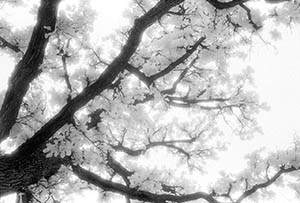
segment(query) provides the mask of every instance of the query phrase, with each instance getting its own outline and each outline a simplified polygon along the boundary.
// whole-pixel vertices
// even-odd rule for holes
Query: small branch
[[[166,140],[158,141],[154,141],[154,142],[149,140],[149,143],[144,145],[146,146],[145,147],[141,149],[132,149],[125,146],[121,143],[119,141],[118,145],[111,145],[112,148],[117,151],[121,151],[131,156],[140,156],[140,155],[145,153],[148,150],[152,148],[159,147],[164,147],[169,148],[175,150],[179,153],[183,154],[187,159],[190,159],[191,155],[190,152],[189,152],[178,146],[175,145],[178,144],[189,144],[195,142],[200,136],[204,131],[203,129],[197,136],[192,137],[188,139],[169,140],[165,141]]]
[[[91,48],[91,49],[93,53],[96,57],[98,60],[98,62],[97,63],[92,65],[93,66],[100,64],[102,64],[106,66],[110,65],[109,64],[109,63],[104,61],[95,50]]]
[[[69,92],[68,96],[67,101],[70,101],[72,96],[71,97],[72,93],[72,88],[68,72],[67,67],[67,62],[66,60],[68,56],[67,54],[63,54],[61,57],[64,71],[64,76]]]
[[[183,80],[187,73],[190,68],[194,66],[195,62],[198,60],[199,56],[197,55],[186,68],[182,71],[177,79],[176,79],[171,88],[161,91],[162,94],[168,94],[170,95],[175,94],[176,90],[177,87],[179,83]]]
[[[129,177],[133,175],[135,173],[133,172],[128,170],[117,161],[108,153],[107,156],[108,166],[112,169],[119,175],[120,175],[126,184],[126,186],[130,186],[130,182]]]
[[[175,202],[179,203],[182,202],[186,202],[199,199],[203,199],[210,203],[220,203],[209,194],[203,192],[199,192],[181,195],[167,194],[161,194],[153,193],[146,191],[128,187],[124,185],[107,180],[77,165],[76,166],[72,165],[72,169],[74,173],[81,179],[86,181],[91,184],[103,189],[103,190],[108,191],[114,192],[125,196],[128,198],[141,201],[148,202],[162,203],[171,202]]]
[[[67,101],[69,102],[71,100],[72,96],[72,88],[71,84],[70,79],[67,68],[67,58],[71,57],[70,56],[67,51],[70,45],[70,43],[71,39],[68,39],[66,45],[64,46],[63,44],[60,48],[60,46],[57,47],[59,51],[59,53],[57,55],[61,56],[62,64],[64,72],[64,76],[63,76],[66,82],[67,87],[69,91]],[[59,39],[58,43],[59,45],[61,44],[60,39]]]
[[[185,97],[168,96],[166,98],[171,101],[176,101],[188,104],[192,105],[191,104],[203,103],[216,102],[222,102],[229,101],[230,98],[215,98],[199,99],[192,99]]]
[[[236,32],[237,32],[238,29],[242,27],[240,24],[233,22],[229,15],[226,15],[227,21],[227,22],[233,26],[233,31]]]
[[[148,87],[150,87],[153,81],[151,81],[150,77],[148,77],[142,72],[138,70],[140,69],[136,68],[130,64],[127,64],[126,69],[128,71],[133,74]]]
[[[142,1],[140,0],[135,0],[135,3],[141,8],[144,13],[146,13],[147,12],[143,5],[142,6]]]
[[[170,11],[167,13],[173,15],[182,16],[187,15],[187,9],[183,6],[185,5],[181,5],[180,4],[179,9],[178,11]]]
[[[23,53],[17,45],[14,45],[9,42],[2,37],[0,35],[0,48],[8,48],[17,53],[21,52],[22,53]]]
[[[232,183],[230,183],[228,189],[226,193],[220,194],[216,194],[214,190],[213,192],[214,196],[222,197],[229,198],[231,202],[235,203],[235,202],[231,196],[232,187],[233,187]]]
[[[201,44],[203,43],[203,42],[206,38],[207,37],[203,36],[191,46],[188,49],[187,47],[186,53],[176,60],[170,64],[169,65],[168,67],[161,71],[151,76],[150,77],[150,82],[152,83],[159,78],[160,78],[166,75],[176,68],[176,67],[184,62],[190,56],[196,51],[199,46],[205,46]]]
[[[207,38],[205,37],[201,37],[201,38],[188,48],[186,49],[186,53],[173,62],[171,63],[163,70],[150,76],[147,76],[137,68],[131,65],[132,64],[127,64],[126,69],[133,74],[138,78],[148,87],[150,87],[155,81],[156,80],[168,74],[169,73],[181,64],[191,56],[197,49],[200,46],[204,48],[208,48],[206,46],[201,43]],[[195,62],[198,58],[197,56],[191,63],[190,67],[186,68],[181,74],[175,83],[174,83],[173,87],[174,89],[183,78],[187,72],[187,71]]]
[[[236,203],[240,203],[246,198],[255,193],[257,190],[265,188],[269,186],[275,182],[280,176],[286,173],[288,173],[299,170],[299,168],[295,168],[294,166],[288,167],[290,168],[285,168],[285,166],[282,166],[278,172],[271,178],[264,182],[259,184],[256,184],[249,189],[244,192],[237,200]]]
[[[246,6],[242,3],[239,5],[246,11],[249,22],[253,27],[255,30],[259,30],[261,28],[263,27],[261,25],[257,25],[253,20],[251,14],[251,10]]]

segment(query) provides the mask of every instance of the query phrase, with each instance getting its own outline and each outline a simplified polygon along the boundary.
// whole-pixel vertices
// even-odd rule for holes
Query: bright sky
[[[243,161],[242,155],[260,146],[265,146],[276,149],[285,147],[291,142],[294,135],[300,132],[299,118],[300,112],[300,92],[298,89],[300,86],[300,52],[299,54],[300,40],[299,35],[300,29],[296,28],[290,29],[279,29],[285,31],[281,39],[276,42],[272,42],[276,49],[273,46],[264,44],[258,40],[256,45],[253,48],[246,62],[238,62],[231,64],[234,66],[244,66],[248,65],[252,66],[255,71],[255,81],[261,100],[267,102],[271,109],[270,111],[261,113],[259,116],[260,123],[263,128],[264,134],[256,137],[249,141],[241,141],[237,138],[228,151],[223,154],[221,161],[218,162],[218,166],[225,166],[230,170],[236,170],[237,163]],[[99,10],[99,17],[96,23],[96,32],[100,35],[105,35],[110,30],[118,27],[122,18],[122,12],[126,6],[129,0],[115,1],[105,1],[94,1],[94,8]],[[0,60],[2,65],[0,77],[0,101],[1,99],[1,91],[6,88],[7,80],[14,66],[14,62],[5,55],[1,55]],[[22,15],[13,16],[14,21],[21,25],[28,20],[32,20],[30,16],[27,18]],[[285,195],[279,195],[276,202],[285,203],[294,201]],[[79,195],[73,200],[77,203],[86,201],[86,196]],[[85,194],[90,198],[91,202],[96,201],[96,195],[89,193]],[[7,202],[14,201],[10,198],[8,198]]]
[[[299,37],[300,29],[295,27],[291,29],[282,28],[283,34],[282,39],[276,42],[271,42],[273,45],[259,44],[254,46],[249,56],[248,61],[249,65],[255,69],[255,82],[261,101],[266,102],[271,107],[270,111],[262,112],[258,118],[260,123],[263,128],[264,134],[250,141],[251,145],[259,146],[260,145],[272,148],[280,148],[285,147],[290,144],[294,136],[299,134],[300,128],[298,116],[300,112],[300,93],[298,89],[300,82],[299,78],[300,74],[300,62],[298,59],[300,55],[297,49],[300,45],[300,41]],[[249,146],[248,141],[244,144],[237,146],[237,150],[241,151]]]

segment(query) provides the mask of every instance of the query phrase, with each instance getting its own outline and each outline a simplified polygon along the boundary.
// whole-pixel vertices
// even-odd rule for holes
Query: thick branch
[[[250,0],[234,0],[227,2],[221,2],[217,0],[207,0],[208,4],[209,3],[213,6],[218,9],[226,9],[231,8],[246,2]]]
[[[29,185],[36,184],[40,179],[44,178],[49,179],[52,175],[56,174],[60,167],[63,160],[59,158],[54,157],[50,158],[46,158],[46,155],[40,150],[38,150],[34,153],[29,155],[25,154],[21,156],[15,157],[10,155],[0,156],[0,196],[8,194],[14,192],[19,192],[24,193],[26,189]]]
[[[286,168],[284,166],[282,167],[281,167],[279,171],[270,179],[262,183],[258,184],[256,184],[249,189],[244,192],[237,200],[236,203],[240,203],[246,198],[255,193],[257,190],[265,188],[269,186],[275,182],[280,176],[286,173],[289,173],[294,171],[299,170],[293,166]]]
[[[120,72],[124,71],[125,68],[129,60],[136,50],[141,40],[142,35],[145,30],[159,19],[165,14],[173,7],[183,2],[183,0],[175,0],[171,1],[161,0],[151,9],[145,14],[139,18],[135,20],[134,24],[131,30],[127,41],[120,53],[94,83],[87,87],[78,95],[70,101],[61,109],[59,113],[55,116],[37,132],[34,136],[21,146],[19,148],[16,153],[32,153],[36,148],[40,146],[44,143],[60,128],[64,125],[72,121],[73,114],[79,109],[85,105],[96,96],[98,95],[110,86],[115,80]]]
[[[48,38],[46,35],[55,30],[56,18],[57,14],[57,10],[60,0],[41,0],[41,4],[39,9],[37,18],[37,22],[35,26],[27,49],[21,61],[17,64],[11,77],[9,82],[8,87],[2,106],[0,110],[0,142],[9,136],[10,130],[15,123],[23,98],[27,91],[32,80],[36,78],[41,71],[39,68],[43,61],[46,46],[48,42]]]
[[[78,166],[72,166],[73,172],[81,179],[86,181],[91,184],[103,189],[103,190],[118,193],[126,196],[131,199],[148,202],[162,203],[171,202],[185,202],[199,199],[203,199],[210,203],[220,203],[209,194],[202,192],[193,193],[189,194],[182,195],[162,194],[151,193],[151,192],[140,190],[134,188],[130,188],[121,184],[112,182],[104,179],[97,175],[77,165]]]

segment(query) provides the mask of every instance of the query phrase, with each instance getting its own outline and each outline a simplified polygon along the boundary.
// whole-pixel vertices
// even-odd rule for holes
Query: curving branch
[[[262,25],[258,25],[253,21],[251,13],[251,10],[246,6],[242,3],[240,5],[241,9],[242,8],[246,11],[248,20],[249,20],[249,22],[253,27],[256,31],[260,29],[261,27],[262,29]]]
[[[266,188],[271,185],[280,177],[284,174],[299,170],[300,169],[293,166],[286,168],[284,167],[286,166],[282,166],[278,172],[274,174],[271,178],[264,182],[259,184],[256,184],[249,189],[244,192],[243,193],[237,200],[236,203],[240,203],[245,199],[255,193],[257,190],[261,189]]]
[[[299,170],[300,169],[293,166],[286,168],[284,166],[280,167],[280,170],[271,177],[271,178],[264,182],[259,184],[256,184],[249,189],[242,193],[242,194],[236,201],[231,197],[232,185],[230,183],[226,193],[222,194],[217,194],[214,190],[210,194],[202,192],[198,192],[189,194],[177,195],[173,193],[171,194],[166,194],[152,193],[147,191],[139,190],[136,188],[131,188],[122,184],[113,182],[106,180],[95,174],[83,168],[78,165],[74,166],[72,166],[73,171],[79,178],[88,182],[104,190],[124,195],[130,199],[138,200],[142,201],[163,203],[170,202],[184,202],[196,200],[201,199],[205,200],[210,203],[220,203],[216,198],[220,197],[225,198],[229,198],[230,201],[236,203],[240,203],[247,198],[252,195],[256,192],[261,189],[266,188],[271,185],[280,177],[284,174]]]
[[[176,68],[176,67],[184,62],[190,56],[196,51],[199,46],[205,47],[207,47],[202,44],[206,38],[205,36],[201,37],[193,44],[193,45],[188,48],[187,47],[186,53],[176,60],[169,65],[168,67],[161,71],[151,76],[150,77],[150,81],[154,81],[166,75]]]
[[[264,189],[270,186],[278,180],[282,175],[296,171],[298,171],[300,168],[297,168],[293,166],[287,167],[287,169],[284,165],[280,167],[280,169],[273,176],[269,178],[268,175],[266,178],[267,180],[261,183],[257,184],[255,184],[251,187],[249,187],[248,179],[246,178],[244,179],[245,183],[245,191],[237,198],[233,198],[234,194],[235,192],[232,192],[232,188],[234,187],[235,181],[231,182],[228,187],[227,191],[224,193],[218,193],[214,190],[212,190],[212,196],[215,197],[221,197],[229,200],[230,202],[235,203],[240,203],[252,195],[259,190]],[[266,173],[270,166],[269,163],[266,168]]]
[[[143,148],[137,149],[132,149],[128,147],[124,146],[120,141],[117,145],[110,144],[112,145],[110,145],[114,150],[123,152],[130,156],[139,156],[143,154],[150,149],[158,147],[163,147],[168,148],[174,150],[179,153],[183,155],[188,159],[190,159],[191,155],[189,151],[184,149],[181,147],[177,146],[177,144],[189,144],[194,142],[197,141],[197,140],[204,131],[204,130],[195,136],[187,139],[169,140],[154,141],[148,140],[149,143],[144,146]],[[207,150],[202,150],[205,151]]]
[[[203,37],[201,37],[192,45],[188,48],[186,49],[186,53],[168,65],[165,69],[150,76],[147,76],[137,68],[136,68],[130,64],[129,63],[126,67],[127,70],[133,74],[138,78],[146,85],[149,87],[158,79],[161,78],[166,75],[172,71],[181,64],[182,64],[196,51],[199,46],[203,47],[207,47],[206,46],[202,44],[206,38],[204,35]]]
[[[130,199],[142,201],[147,202],[164,203],[171,202],[177,202],[177,203],[190,201],[194,200],[201,199],[205,200],[210,203],[220,203],[216,199],[211,196],[213,195],[202,192],[181,195],[167,194],[161,194],[153,193],[135,188],[131,188],[121,184],[106,180],[99,176],[83,168],[78,165],[74,166],[73,164],[72,168],[73,172],[81,179],[87,181],[87,182],[96,186],[106,191],[114,192],[125,196]]]

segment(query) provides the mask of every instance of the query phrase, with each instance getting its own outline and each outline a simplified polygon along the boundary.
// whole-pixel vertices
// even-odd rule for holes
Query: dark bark
[[[138,48],[143,34],[146,29],[169,12],[170,9],[184,2],[184,0],[160,0],[155,6],[135,21],[128,38],[120,53],[112,62],[95,82],[87,87],[82,92],[72,99],[51,119],[42,127],[28,140],[10,155],[4,155],[0,156],[0,196],[13,192],[21,192],[26,191],[27,187],[38,182],[43,177],[47,178],[56,172],[65,161],[58,158],[46,158],[42,150],[49,139],[62,127],[66,124],[74,122],[73,117],[74,113],[98,95],[107,89],[118,79],[118,75],[128,67],[129,61]],[[41,4],[38,12],[37,23],[34,29],[27,49],[22,59],[17,65],[10,79],[9,85],[0,112],[0,142],[7,138],[12,127],[15,123],[22,101],[28,89],[30,84],[41,72],[39,68],[43,61],[45,51],[48,41],[47,34],[55,30],[57,11],[60,0],[41,0]],[[121,184],[108,181],[78,166],[73,166],[73,172],[80,178],[105,190],[119,193],[124,195],[130,199],[153,202],[184,202],[199,199],[203,199],[212,203],[219,203],[211,194],[200,192],[179,196],[167,194],[156,194],[145,191],[138,190]],[[197,48],[205,38],[200,38],[187,52],[186,54],[172,64],[167,68],[150,77],[148,84],[152,84],[155,80],[164,76],[176,68],[177,65],[185,61]],[[222,3],[215,0],[209,0],[207,1],[220,10],[238,5],[248,0],[236,0]],[[130,176],[132,173],[115,161],[110,159],[109,166],[123,177]],[[259,189],[269,185],[268,183],[252,187],[241,199],[250,195]],[[162,143],[152,143],[152,146],[157,146]],[[132,152],[133,154],[140,153],[138,150]],[[123,146],[122,151],[129,150]],[[273,179],[275,181],[283,172]],[[131,72],[136,70],[131,67]]]
[[[34,153],[29,155],[16,156],[18,157],[9,155],[0,157],[0,197],[3,195],[15,192],[23,192],[27,190],[28,186],[35,184],[42,178],[48,178],[52,175],[56,173],[61,166],[62,160],[55,158],[46,158],[44,153],[40,150],[38,150]]]
[[[7,138],[12,127],[15,123],[23,98],[27,91],[31,82],[36,78],[41,71],[39,68],[43,61],[46,46],[49,38],[45,36],[55,29],[57,14],[57,10],[60,0],[41,0],[41,4],[39,9],[37,18],[37,22],[35,26],[27,49],[22,59],[16,66],[11,76],[2,106],[0,110],[0,142]]]
[[[121,184],[112,182],[104,179],[89,171],[78,166],[73,166],[73,171],[79,178],[88,182],[107,191],[112,191],[124,195],[130,199],[139,200],[145,202],[165,203],[168,202],[185,202],[199,199],[203,199],[210,203],[219,203],[212,195],[202,192],[193,193],[185,195],[160,194],[153,193],[135,188],[131,188]]]
[[[86,88],[78,95],[65,105],[57,115],[55,116],[46,124],[30,139],[21,146],[20,145],[19,149],[15,152],[20,154],[27,153],[32,153],[38,147],[43,144],[60,128],[64,125],[68,123],[72,122],[73,114],[79,109],[85,105],[96,96],[108,88],[114,82],[118,75],[120,73],[125,70],[129,60],[136,50],[141,40],[142,35],[146,29],[168,12],[168,10],[177,5],[183,2],[183,0],[178,0],[168,1],[162,0],[145,14],[139,18],[135,20],[134,24],[127,41],[120,53],[112,62],[95,82]]]
[[[0,47],[3,48],[8,48],[13,51],[17,53],[20,52],[22,52],[19,47],[15,44],[13,44],[7,41],[7,40],[0,36]]]
[[[0,196],[7,193],[20,191],[30,185],[35,183],[43,177],[47,176],[60,166],[61,160],[54,158],[46,159],[42,151],[43,147],[52,135],[60,129],[63,125],[73,122],[73,114],[79,109],[85,105],[92,99],[106,89],[110,87],[120,72],[124,70],[129,60],[136,50],[141,40],[142,35],[145,30],[159,19],[173,7],[183,2],[185,0],[177,0],[169,1],[161,0],[151,9],[147,13],[135,20],[128,39],[121,52],[96,81],[85,89],[77,96],[66,104],[57,115],[51,119],[26,142],[10,155],[0,157]],[[39,67],[43,61],[44,53],[48,40],[45,36],[49,30],[43,26],[50,26],[53,31],[55,27],[58,0],[42,0],[38,15],[38,21],[33,31],[32,37],[24,57],[18,64],[11,78],[9,85],[0,113],[0,142],[7,138],[10,130],[14,124],[23,98],[28,88],[30,83],[39,73]]]
[[[218,9],[223,10],[221,9],[226,9],[231,8],[246,2],[250,0],[234,0],[226,2],[222,2],[217,0],[207,0],[207,2],[208,2],[213,6]]]
[[[45,50],[49,39],[46,35],[55,30],[58,5],[61,0],[41,0],[41,2],[37,17],[37,22],[35,26],[27,49],[21,61],[17,64],[13,73],[10,79],[8,87],[0,112],[0,142],[9,136],[9,131],[15,123],[22,101],[28,89],[31,82],[38,76],[40,72],[39,68],[43,61]],[[60,160],[55,158],[47,159],[42,152],[42,148],[34,147],[34,153],[29,154],[24,153],[1,156],[0,159],[0,196],[14,192],[24,192],[28,186],[37,183],[41,178],[50,176],[51,174],[56,173],[60,166]],[[16,47],[11,45],[2,40],[2,45],[3,45],[17,52],[21,51]]]

